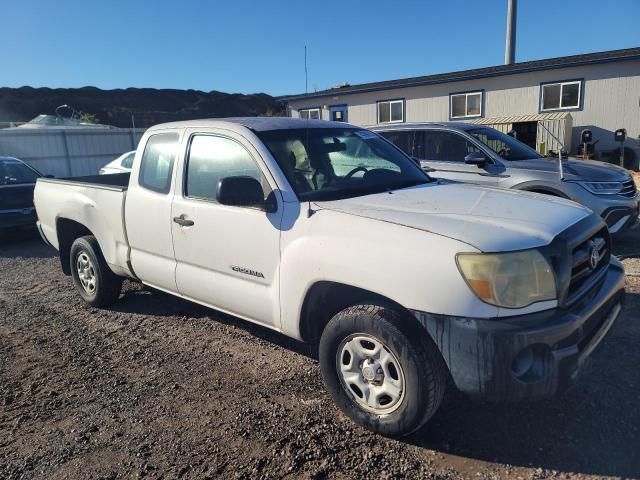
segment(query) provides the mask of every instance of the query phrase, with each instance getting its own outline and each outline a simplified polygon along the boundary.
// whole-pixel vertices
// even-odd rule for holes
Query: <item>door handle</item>
[[[186,219],[186,215],[182,213],[182,215],[173,218],[173,221],[179,225],[183,227],[192,226],[194,225],[194,221]]]

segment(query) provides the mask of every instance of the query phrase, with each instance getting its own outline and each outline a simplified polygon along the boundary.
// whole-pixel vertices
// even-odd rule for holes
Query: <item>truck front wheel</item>
[[[95,237],[91,236],[83,236],[74,241],[70,250],[70,266],[74,285],[85,302],[96,307],[103,307],[115,303],[119,297],[123,280],[112,272],[105,261]]]
[[[373,304],[360,304],[348,308],[335,315],[329,322],[322,333],[319,352],[322,374],[328,389],[340,409],[352,420],[370,430],[386,436],[398,436],[407,435],[421,428],[432,416],[441,404],[446,383],[446,367],[434,343],[417,323],[392,307]]]

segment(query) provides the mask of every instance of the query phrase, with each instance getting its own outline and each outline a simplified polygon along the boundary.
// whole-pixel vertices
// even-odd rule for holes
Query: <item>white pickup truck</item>
[[[42,238],[59,251],[63,271],[72,277],[80,296],[92,306],[106,306],[117,301],[124,277],[260,324],[318,346],[321,371],[329,392],[345,414],[365,427],[388,436],[408,434],[423,426],[439,407],[448,383],[469,394],[496,400],[515,400],[552,395],[569,383],[618,317],[624,292],[624,268],[610,254],[610,236],[601,218],[576,203],[543,195],[437,181],[429,177],[409,157],[375,133],[343,123],[280,118],[245,118],[172,123],[147,130],[135,155],[132,173],[71,179],[38,179],[34,195]]]

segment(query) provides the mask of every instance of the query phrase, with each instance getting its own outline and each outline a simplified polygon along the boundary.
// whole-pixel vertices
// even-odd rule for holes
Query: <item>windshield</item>
[[[348,129],[309,128],[255,132],[271,152],[301,200],[330,200],[365,195],[427,183],[432,181],[411,159],[378,135],[366,130]]]
[[[5,185],[24,184],[35,183],[38,176],[38,174],[18,160],[8,159],[0,159],[0,185]]]
[[[467,132],[483,143],[505,160],[515,161],[519,160],[543,158],[538,152],[525,144],[497,130],[489,128],[481,128],[469,130]]]

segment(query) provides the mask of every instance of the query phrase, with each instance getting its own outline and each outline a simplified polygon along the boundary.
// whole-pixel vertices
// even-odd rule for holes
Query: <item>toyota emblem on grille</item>
[[[589,257],[589,263],[592,270],[596,268],[600,260],[600,255],[596,246],[595,242],[590,242]]]

